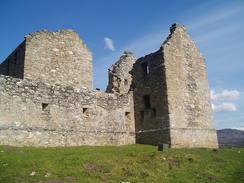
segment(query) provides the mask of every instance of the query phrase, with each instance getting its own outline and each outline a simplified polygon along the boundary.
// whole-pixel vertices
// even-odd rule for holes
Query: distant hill
[[[222,130],[217,130],[217,135],[220,148],[221,147],[244,147],[244,132],[243,130],[231,129],[220,129]]]

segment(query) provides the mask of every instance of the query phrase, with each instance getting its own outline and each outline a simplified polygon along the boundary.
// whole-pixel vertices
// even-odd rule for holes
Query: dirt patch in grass
[[[85,163],[83,166],[83,167],[85,170],[85,171],[89,173],[89,172],[96,171],[102,171],[102,167],[98,165],[91,163]]]

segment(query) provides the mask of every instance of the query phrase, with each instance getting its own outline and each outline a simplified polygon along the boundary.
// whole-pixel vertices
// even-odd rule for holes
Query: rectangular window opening
[[[88,112],[88,108],[83,108],[83,114]]]
[[[147,110],[148,109],[151,107],[150,100],[150,95],[145,95],[144,97],[143,95],[144,106]]]
[[[125,112],[125,115],[126,119],[130,120],[131,118],[130,112]]]
[[[49,104],[47,103],[42,103],[42,111],[48,111],[48,108]]]

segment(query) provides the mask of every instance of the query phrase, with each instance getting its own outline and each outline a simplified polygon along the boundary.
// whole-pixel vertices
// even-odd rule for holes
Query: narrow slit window
[[[149,71],[149,67],[147,63],[146,72],[147,76],[150,72]]]
[[[143,98],[144,103],[144,107],[147,109],[149,109],[151,107],[150,100],[150,95],[145,95]]]
[[[148,75],[150,72],[149,66],[148,63],[142,63],[142,67],[144,75]]]

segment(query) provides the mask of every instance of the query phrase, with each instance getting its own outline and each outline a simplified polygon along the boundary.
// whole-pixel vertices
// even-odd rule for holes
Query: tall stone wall
[[[136,134],[136,139],[137,143],[149,144],[156,145],[160,142],[169,144],[170,142],[169,127],[168,110],[167,91],[166,87],[163,58],[162,50],[158,50],[157,52],[150,54],[138,59],[132,70],[133,76],[132,85],[132,89],[134,93],[135,118]]]
[[[138,143],[152,144],[167,143],[172,147],[218,147],[216,132],[213,125],[211,104],[210,99],[210,95],[205,60],[196,47],[194,43],[188,34],[184,26],[175,24],[170,29],[171,33],[159,50],[154,53],[145,56],[137,60],[136,64],[134,64],[133,71],[132,89],[134,92],[134,98],[136,129],[136,139]]]
[[[63,84],[68,86],[81,87],[86,87],[92,90],[93,77],[92,58],[92,54],[81,39],[79,35],[75,32],[71,30],[63,30],[55,32],[44,30],[27,35],[23,44],[20,45],[6,60],[3,64],[0,65],[0,73],[2,74],[20,78],[26,78],[40,81],[52,84]]]
[[[133,99],[131,94],[110,94],[99,91],[91,91],[86,88],[79,89],[70,86],[58,85],[51,85],[28,79],[21,80],[6,76],[0,76],[0,145],[27,146],[67,146],[90,145],[123,145],[135,143],[134,118]]]
[[[164,58],[168,103],[170,124],[171,146],[174,147],[218,147],[216,132],[213,125],[209,86],[208,82],[206,65],[205,60],[190,37],[185,27],[180,25],[174,24],[170,29],[171,33],[165,42],[162,47]]]
[[[83,86],[92,89],[93,74],[92,70],[92,55],[77,33],[71,30],[66,30],[62,31],[52,32],[46,31],[42,31],[30,34],[26,38],[25,68],[25,78],[29,78],[53,84],[64,84],[70,86],[80,87]]]

